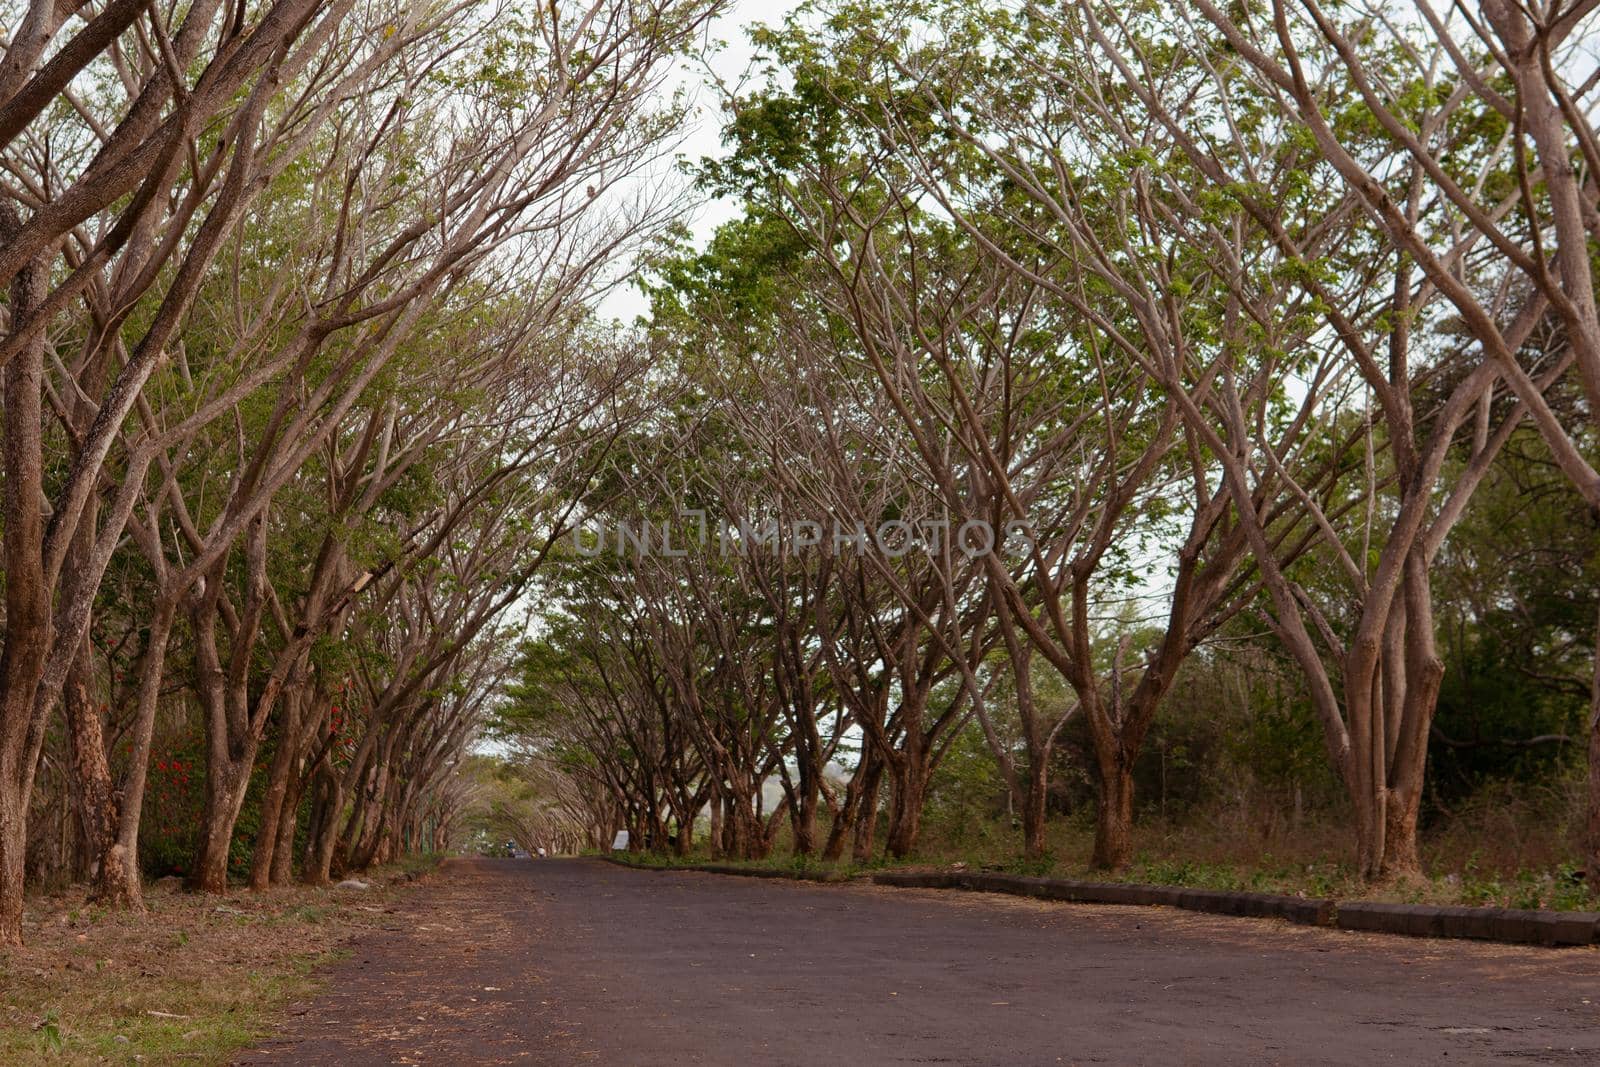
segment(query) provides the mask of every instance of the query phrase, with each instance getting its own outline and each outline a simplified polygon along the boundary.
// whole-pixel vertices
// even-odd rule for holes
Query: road
[[[456,860],[414,893],[396,923],[336,967],[326,993],[291,1013],[282,1036],[241,1060],[249,1064],[899,1064],[1143,1064],[1600,1063],[1600,949],[1555,950],[1365,935],[1146,908],[1069,905],[979,894],[782,882],[693,873],[635,871],[593,860]]]

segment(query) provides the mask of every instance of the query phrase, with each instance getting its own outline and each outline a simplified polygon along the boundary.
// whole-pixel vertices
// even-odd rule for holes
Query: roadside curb
[[[1351,902],[1337,906],[1337,925],[1342,929],[1429,937],[1460,938],[1555,947],[1581,946],[1600,943],[1600,913]]]
[[[1357,901],[1341,903],[1330,899],[1128,883],[1103,883],[1006,874],[997,872],[885,871],[869,875],[874,884],[902,888],[944,889],[994,893],[1070,903],[1173,907],[1196,912],[1238,917],[1279,919],[1295,924],[1358,932],[1559,947],[1600,945],[1600,913],[1426,905]],[[639,864],[603,855],[605,861],[634,870],[681,871],[842,884],[865,876],[714,864],[662,866]]]
[[[1098,883],[989,873],[931,872],[884,872],[873,875],[874,883],[891,886],[990,892],[1078,903],[1168,906],[1212,914],[1281,919],[1292,923],[1353,931],[1424,937],[1468,939],[1507,943],[1565,947],[1600,944],[1600,913],[1507,909],[1311,899],[1267,894],[1119,883]]]
[[[990,873],[950,872],[884,872],[872,875],[873,883],[901,887],[952,889],[998,893],[1074,903],[1169,906],[1194,911],[1242,917],[1275,918],[1302,925],[1331,926],[1334,920],[1335,901],[1255,893],[1218,891],[1169,886],[1122,883],[1102,883]]]
[[[684,871],[736,876],[834,884],[850,882],[855,877],[838,872],[810,872],[779,868],[751,868],[732,865],[707,864],[685,865],[659,865],[635,863],[611,856],[601,855],[599,859],[628,869],[651,871]]]

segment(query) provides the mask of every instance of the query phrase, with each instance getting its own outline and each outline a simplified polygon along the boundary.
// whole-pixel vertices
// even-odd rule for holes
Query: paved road
[[[1154,909],[1066,905],[976,894],[801,884],[688,873],[633,871],[591,860],[454,861],[417,892],[395,926],[362,946],[336,972],[326,995],[292,1014],[282,1037],[242,1061],[253,1064],[521,1063],[526,1064],[1143,1064],[1600,1063],[1600,949],[1549,950],[1360,935]]]

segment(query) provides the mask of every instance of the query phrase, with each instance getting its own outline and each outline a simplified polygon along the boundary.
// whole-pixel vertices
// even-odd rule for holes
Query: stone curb
[[[1600,913],[1414,905],[1373,902],[1351,902],[1338,905],[1337,924],[1341,929],[1430,937],[1461,938],[1556,947],[1600,944]]]
[[[1335,902],[1324,899],[1312,899],[1256,893],[1216,891],[1167,886],[1120,883],[1101,883],[990,873],[948,872],[883,872],[872,876],[876,884],[905,887],[962,889],[1006,894],[1077,903],[1136,905],[1161,905],[1208,913],[1247,917],[1276,918],[1303,925],[1332,926]]]
[[[949,872],[882,872],[873,876],[874,883],[893,886],[994,892],[1079,903],[1161,905],[1214,914],[1281,919],[1298,924],[1357,931],[1427,937],[1458,938],[1559,947],[1600,944],[1600,913],[1420,905],[1379,902],[1347,902],[1263,894],[1119,883],[1095,883],[989,873]]]
[[[951,889],[1004,894],[1071,903],[1165,906],[1218,915],[1279,919],[1297,924],[1394,935],[1465,939],[1559,947],[1600,944],[1600,913],[1424,905],[1355,901],[1338,904],[1335,900],[1127,883],[1101,883],[985,872],[891,871],[870,875],[874,884],[905,888]],[[633,869],[690,871],[756,877],[835,883],[854,880],[849,875],[711,864],[675,867],[648,866],[606,856],[607,861]]]
[[[679,865],[660,865],[635,863],[612,856],[600,856],[607,862],[634,870],[659,871],[685,871],[760,878],[827,883],[841,883],[853,880],[851,876],[838,872],[810,872],[779,868],[758,868],[713,864]]]

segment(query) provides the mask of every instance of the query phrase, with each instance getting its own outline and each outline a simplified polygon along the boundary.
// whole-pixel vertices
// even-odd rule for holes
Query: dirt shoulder
[[[114,912],[88,903],[82,889],[30,898],[25,911],[25,946],[20,952],[0,954],[0,1063],[222,1063],[277,1025],[276,1011],[292,998],[309,995],[319,985],[316,968],[333,960],[353,942],[394,924],[396,910],[408,895],[415,872],[389,869],[362,876],[368,890],[290,887],[259,893],[236,891],[224,897],[190,895],[163,883],[147,888],[145,913]]]
[[[550,944],[571,936],[572,931],[553,929],[539,888],[541,874],[556,864],[550,861],[508,860],[454,859],[446,862],[424,891],[406,898],[394,922],[362,939],[351,954],[330,969],[327,983],[318,994],[287,1009],[279,1035],[236,1060],[244,1064],[332,1065],[434,1063],[570,1063],[576,1046],[558,1008],[546,993]]]

